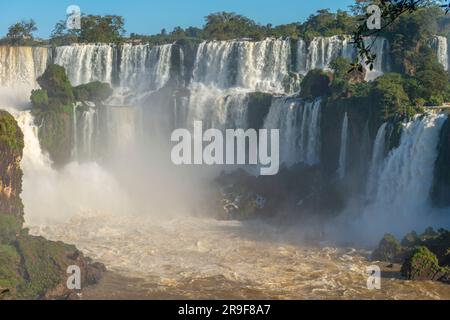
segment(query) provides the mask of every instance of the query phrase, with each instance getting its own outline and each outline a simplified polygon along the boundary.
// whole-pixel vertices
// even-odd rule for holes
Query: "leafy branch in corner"
[[[369,29],[367,22],[372,14],[367,12],[366,12],[359,18],[360,23],[356,31],[353,35],[353,41],[358,53],[358,61],[353,63],[349,72],[350,73],[356,70],[362,73],[364,69],[362,63],[363,61],[370,70],[373,70],[377,55],[372,52],[372,49],[376,41],[380,34],[400,18],[404,13],[412,13],[418,10],[419,8],[437,4],[437,2],[433,0],[376,0],[371,2],[380,8],[381,16],[381,28],[377,29]],[[438,1],[440,7],[444,8],[446,15],[450,10],[450,0]],[[358,2],[367,2],[362,0]]]

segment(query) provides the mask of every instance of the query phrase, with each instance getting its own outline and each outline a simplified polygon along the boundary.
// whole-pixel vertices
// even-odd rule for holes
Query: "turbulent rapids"
[[[386,273],[382,291],[368,292],[366,283],[370,252],[362,248],[372,245],[386,232],[401,235],[412,230],[449,223],[429,204],[440,135],[448,116],[438,113],[427,113],[403,122],[399,132],[398,146],[389,148],[388,141],[395,132],[390,123],[369,126],[345,109],[327,118],[323,99],[305,100],[297,97],[302,77],[314,69],[330,70],[330,63],[337,57],[355,59],[356,52],[348,37],[316,37],[311,42],[273,39],[255,42],[242,40],[202,42],[193,53],[176,44],[159,46],[137,45],[75,45],[54,48],[0,47],[0,108],[9,110],[17,120],[25,136],[23,198],[26,213],[25,219],[33,234],[74,244],[88,256],[107,265],[112,273],[97,287],[87,289],[84,297],[139,298],[387,298],[450,298],[448,287],[437,283],[411,283],[400,280],[399,270],[394,269]],[[170,132],[177,128],[191,128],[195,121],[202,121],[207,127],[221,130],[239,128],[280,129],[280,160],[284,167],[330,171],[329,185],[341,183],[348,188],[350,196],[341,213],[319,228],[314,224],[309,230],[301,221],[223,222],[212,219],[211,208],[196,205],[214,194],[206,183],[221,174],[218,170],[174,168],[170,162]],[[73,106],[73,144],[70,163],[57,170],[39,142],[39,124],[34,121],[28,102],[29,90],[37,87],[36,79],[51,62],[64,67],[73,86],[99,80],[113,86],[114,93],[103,110],[93,103]],[[371,81],[390,70],[387,39],[376,39],[373,49],[378,58],[373,69],[367,68],[364,78]],[[440,63],[448,70],[447,42],[437,37],[433,42]],[[333,159],[323,156],[330,150],[327,130],[332,130],[338,146]],[[346,245],[353,240],[361,240],[357,250]],[[368,164],[359,169],[354,153]],[[298,196],[293,202],[300,208],[305,201]],[[367,172],[366,176],[358,177],[358,169]]]

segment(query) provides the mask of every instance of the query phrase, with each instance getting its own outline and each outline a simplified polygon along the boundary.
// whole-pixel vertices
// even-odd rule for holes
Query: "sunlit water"
[[[86,289],[83,294],[84,299],[122,299],[126,298],[141,299],[199,298],[212,299],[427,299],[450,299],[450,287],[444,284],[429,282],[409,282],[400,279],[398,269],[386,269],[386,263],[380,265],[383,270],[382,289],[373,291],[367,289],[366,267],[373,264],[367,258],[371,252],[349,248],[338,248],[324,244],[320,245],[305,244],[294,238],[295,232],[275,228],[262,223],[221,222],[213,220],[197,218],[186,218],[160,219],[140,217],[98,216],[84,215],[73,218],[68,223],[32,228],[32,232],[49,238],[75,244],[88,256],[105,264],[110,272],[99,285]]]

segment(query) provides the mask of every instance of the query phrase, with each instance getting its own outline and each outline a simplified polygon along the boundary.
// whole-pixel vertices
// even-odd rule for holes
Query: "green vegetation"
[[[37,31],[36,22],[32,19],[26,21],[24,20],[13,25],[9,27],[8,32],[6,37],[0,40],[0,45],[13,45],[22,46],[29,45],[33,44],[34,39],[33,32]]]
[[[47,95],[48,103],[48,108],[58,108],[62,105],[67,105],[74,102],[75,100],[72,87],[64,68],[56,64],[52,64],[48,66],[43,75],[38,78],[37,81],[41,88],[46,91],[46,94],[42,92],[38,93],[37,97],[34,95],[35,100],[38,98],[36,102],[42,103],[43,100],[45,100],[45,95]],[[38,105],[34,105],[34,107],[38,107]]]
[[[5,111],[0,110],[0,148],[4,144],[15,150],[22,150],[24,146],[23,136],[15,120],[12,115]]]
[[[427,280],[447,282],[450,275],[450,231],[442,229],[436,232],[433,228],[429,227],[420,236],[414,231],[405,236],[400,245],[392,235],[386,235],[381,241],[377,249],[373,252],[372,259],[389,262],[402,263],[401,273],[407,280]]]
[[[50,155],[56,167],[65,165],[70,161],[72,148],[74,142],[73,133],[73,128],[74,104],[78,101],[91,101],[100,104],[112,95],[112,89],[109,84],[98,82],[94,82],[74,87],[73,88],[67,76],[65,69],[59,65],[51,64],[47,68],[43,75],[37,80],[42,89],[32,91],[30,99],[33,106],[33,113],[36,121],[39,125],[39,138],[41,145]]]
[[[81,85],[73,88],[74,97],[78,101],[88,101],[99,102],[104,101],[112,95],[113,91],[109,84],[96,81],[91,83]]]
[[[123,17],[115,15],[97,16],[99,15],[83,15],[81,18],[81,30],[68,30],[65,21],[59,21],[56,25],[52,33],[51,39],[51,43],[55,45],[61,45],[73,43],[120,43],[123,39],[125,32],[124,26],[125,22]]]
[[[380,242],[378,248],[373,252],[372,257],[373,260],[384,261],[398,261],[398,258],[401,253],[401,246],[393,235],[387,233]]]

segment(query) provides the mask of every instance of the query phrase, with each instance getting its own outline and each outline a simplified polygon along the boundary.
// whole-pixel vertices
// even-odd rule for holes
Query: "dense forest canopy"
[[[368,15],[365,8],[374,3],[380,6],[384,23],[382,29],[375,33],[393,34],[402,26],[414,34],[417,30],[412,30],[408,24],[411,14],[425,8],[429,16],[420,15],[417,19],[427,19],[423,25],[418,24],[422,29],[427,28],[430,33],[448,35],[450,31],[450,19],[445,15],[445,11],[441,6],[440,2],[428,0],[356,0],[355,5],[350,6],[347,11],[341,10],[332,13],[329,9],[322,9],[311,15],[304,22],[297,22],[276,26],[269,24],[263,25],[245,16],[231,12],[224,12],[212,13],[206,17],[203,28],[191,27],[186,28],[175,27],[171,32],[163,28],[159,34],[151,35],[143,35],[132,33],[126,36],[125,21],[123,17],[116,15],[110,15],[102,16],[81,14],[81,30],[68,30],[65,19],[57,22],[49,40],[42,41],[34,39],[33,34],[37,29],[36,24],[33,20],[19,22],[11,26],[6,37],[0,41],[4,44],[20,45],[47,43],[57,45],[76,43],[118,43],[126,41],[142,42],[157,45],[182,40],[200,41],[207,40],[216,40],[245,39],[259,40],[269,37],[286,38],[310,40],[314,37],[321,36],[344,35],[355,34],[355,38],[372,34],[372,30],[367,30],[366,22]],[[425,33],[416,33],[418,37]]]

